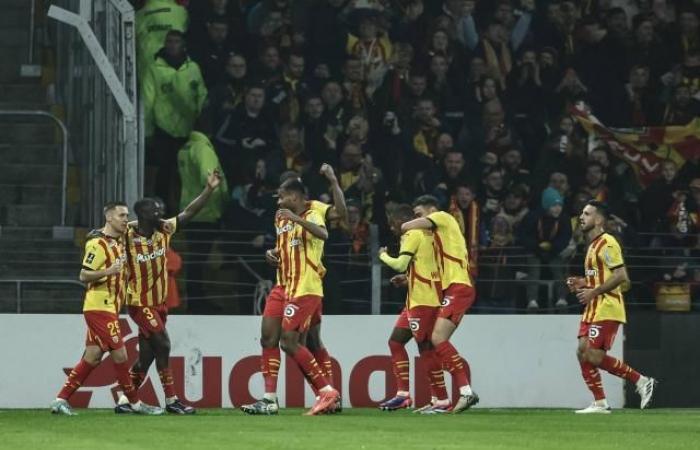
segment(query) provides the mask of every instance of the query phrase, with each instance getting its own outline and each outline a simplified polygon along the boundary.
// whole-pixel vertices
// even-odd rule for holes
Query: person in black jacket
[[[561,307],[566,306],[565,294],[563,287],[564,271],[565,267],[562,252],[568,246],[572,234],[570,221],[566,215],[562,214],[563,208],[563,199],[560,193],[553,188],[548,188],[543,191],[541,200],[542,208],[531,212],[524,218],[519,230],[517,243],[534,255],[528,258],[528,277],[530,281],[540,280],[542,276],[542,268],[546,267],[550,272],[551,277],[554,281],[554,295],[557,299],[556,306]],[[538,283],[527,284],[528,308],[532,309],[539,308],[538,297]],[[552,298],[547,300],[551,304]]]

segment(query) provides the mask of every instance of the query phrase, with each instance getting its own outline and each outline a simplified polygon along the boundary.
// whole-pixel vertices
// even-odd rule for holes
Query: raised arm
[[[216,169],[208,173],[207,179],[207,183],[201,194],[197,197],[178,214],[177,217],[178,224],[183,225],[188,222],[199,213],[206,203],[214,190],[218,187],[221,181],[221,176],[218,170]]]
[[[340,186],[332,167],[328,163],[323,163],[320,169],[320,173],[326,177],[330,184],[332,197],[333,197],[333,204],[329,210],[328,214],[328,218],[332,220],[336,219],[340,221],[343,228],[347,227],[347,209],[344,194]]]
[[[408,231],[417,229],[432,230],[434,226],[433,222],[426,218],[417,218],[403,224],[402,223],[401,230],[403,234]]]

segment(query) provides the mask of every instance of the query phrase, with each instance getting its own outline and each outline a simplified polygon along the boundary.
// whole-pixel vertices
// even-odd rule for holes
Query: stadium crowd
[[[514,307],[517,296],[530,308],[576,303],[567,297],[563,283],[554,283],[545,296],[533,282],[518,295],[516,285],[489,280],[543,279],[564,280],[570,267],[580,268],[585,243],[576,217],[591,198],[609,203],[615,218],[610,225],[628,247],[697,248],[700,229],[700,149],[665,157],[651,180],[640,180],[637,169],[605,141],[591,137],[572,114],[572,106],[583,101],[606,127],[684,126],[700,115],[700,15],[696,2],[653,0],[493,0],[148,0],[137,2],[138,65],[147,132],[148,193],[163,198],[172,213],[191,202],[206,182],[207,172],[217,166],[224,175],[218,194],[190,224],[191,230],[255,230],[244,246],[230,245],[233,252],[260,253],[274,242],[273,220],[280,177],[286,171],[298,172],[314,198],[331,202],[325,178],[318,173],[322,163],[332,164],[347,200],[349,224],[331,224],[330,253],[346,253],[351,262],[368,262],[370,225],[377,223],[382,241],[390,241],[386,212],[423,194],[433,194],[458,221],[467,241],[473,274],[481,279],[477,306]],[[199,281],[204,275],[202,262],[212,247],[211,234],[186,231],[192,256],[187,278]],[[679,259],[665,272],[651,269],[648,280],[700,281],[700,271]],[[336,279],[358,277],[363,265],[346,264],[342,271],[329,271],[328,297],[337,297]],[[188,297],[204,298],[200,282],[188,283]]]

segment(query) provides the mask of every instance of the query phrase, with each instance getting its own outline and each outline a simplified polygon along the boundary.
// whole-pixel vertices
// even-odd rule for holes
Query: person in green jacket
[[[171,30],[167,32],[164,47],[157,53],[155,61],[149,68],[143,80],[142,92],[147,141],[146,162],[150,169],[156,169],[157,173],[148,177],[155,180],[155,185],[152,190],[156,196],[164,199],[169,209],[174,210],[177,206],[177,194],[180,190],[177,169],[177,152],[188,139],[194,123],[200,115],[207,98],[207,91],[198,65],[189,58],[185,50],[184,37],[181,31]]]
[[[188,28],[188,14],[186,8],[180,5],[174,0],[147,0],[144,6],[136,12],[136,32],[138,75],[141,80],[150,66],[155,60],[155,55],[162,47],[167,33],[170,29],[186,32]]]
[[[189,253],[187,271],[188,282],[187,286],[188,308],[189,312],[211,313],[213,306],[206,300],[203,285],[205,264],[212,247],[212,242],[216,239],[216,235],[213,231],[219,229],[219,222],[227,206],[229,195],[227,182],[216,152],[205,131],[205,127],[197,125],[190,134],[187,142],[180,150],[178,154],[178,167],[182,186],[180,198],[180,205],[186,205],[199,195],[202,189],[206,185],[208,175],[216,169],[222,178],[218,189],[212,193],[208,202],[189,224],[186,233]],[[201,118],[198,124],[204,122]]]

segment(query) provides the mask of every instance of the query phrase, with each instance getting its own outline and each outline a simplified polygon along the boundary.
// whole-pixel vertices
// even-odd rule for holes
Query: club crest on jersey
[[[301,239],[297,238],[290,240],[290,246],[292,247],[301,245]]]
[[[290,304],[286,306],[284,310],[284,316],[287,317],[293,317],[296,313],[298,308],[296,305],[292,305]]]
[[[413,331],[418,331],[420,328],[420,319],[418,318],[413,318],[409,319],[409,328]]]
[[[142,263],[155,259],[164,255],[165,253],[165,248],[162,248],[147,254],[137,254],[136,257],[137,262]]]
[[[595,277],[599,274],[598,273],[597,269],[589,269],[585,270],[585,275],[588,276]]]

